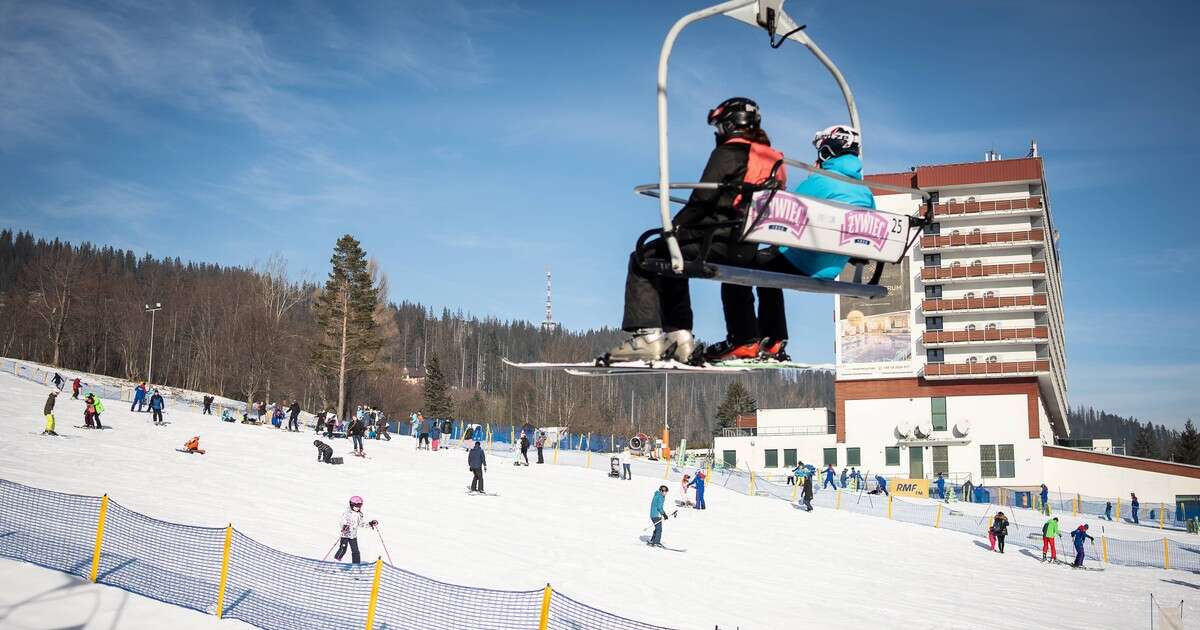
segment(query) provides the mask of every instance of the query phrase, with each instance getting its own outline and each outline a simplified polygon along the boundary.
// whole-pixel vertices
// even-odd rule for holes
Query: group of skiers
[[[530,446],[530,441],[526,431],[522,430],[522,432],[518,442],[520,458],[524,458],[522,463],[519,459],[517,464],[529,465],[528,450]],[[544,431],[540,431],[532,443],[537,452],[537,464],[544,464],[543,450],[546,442],[546,436]]]

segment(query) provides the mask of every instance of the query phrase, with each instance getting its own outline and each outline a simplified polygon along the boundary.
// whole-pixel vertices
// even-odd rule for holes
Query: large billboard
[[[909,258],[905,257],[900,264],[886,266],[879,283],[889,289],[885,298],[871,299],[842,296],[838,298],[837,347],[837,378],[875,378],[893,376],[911,376],[913,372],[913,353],[910,268]],[[841,280],[849,280],[854,268],[849,266],[843,272]],[[872,271],[869,266],[864,273]]]

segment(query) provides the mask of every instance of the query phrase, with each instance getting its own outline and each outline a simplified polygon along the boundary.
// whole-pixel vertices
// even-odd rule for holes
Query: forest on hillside
[[[337,401],[337,388],[331,373],[312,361],[314,346],[323,335],[315,311],[320,284],[293,281],[286,260],[276,256],[249,267],[230,267],[154,257],[88,243],[72,244],[7,230],[0,232],[0,355],[141,381],[148,378],[152,326],[146,304],[162,304],[155,317],[152,382],[210,392],[246,401],[299,400],[305,409],[331,408]],[[647,376],[584,378],[557,372],[525,372],[506,367],[501,360],[583,361],[618,343],[624,333],[614,329],[548,332],[529,321],[504,321],[446,309],[435,311],[404,291],[404,278],[389,278],[372,264],[369,273],[383,292],[373,320],[383,343],[369,371],[354,376],[348,384],[350,405],[370,404],[398,417],[423,408],[425,368],[436,359],[448,388],[455,418],[483,422],[570,426],[572,430],[605,433],[660,432],[666,404],[673,436],[686,436],[691,444],[709,443],[720,405],[731,383],[741,382],[758,408],[832,406],[832,375],[827,372],[772,372],[727,376]]]

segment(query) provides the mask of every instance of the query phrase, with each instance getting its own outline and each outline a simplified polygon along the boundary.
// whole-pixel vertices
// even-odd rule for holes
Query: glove
[[[371,520],[368,525],[372,528],[376,528],[378,524],[378,520]]]
[[[662,520],[664,521],[669,519],[668,515],[664,513],[663,515],[662,513]]]

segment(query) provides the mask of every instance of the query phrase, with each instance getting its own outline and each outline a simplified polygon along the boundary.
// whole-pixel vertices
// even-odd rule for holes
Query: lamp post
[[[147,384],[152,383],[152,372],[153,358],[154,340],[155,318],[155,313],[163,308],[161,303],[156,302],[152,305],[146,303],[144,310],[151,314],[152,324],[148,365],[147,374]]]

